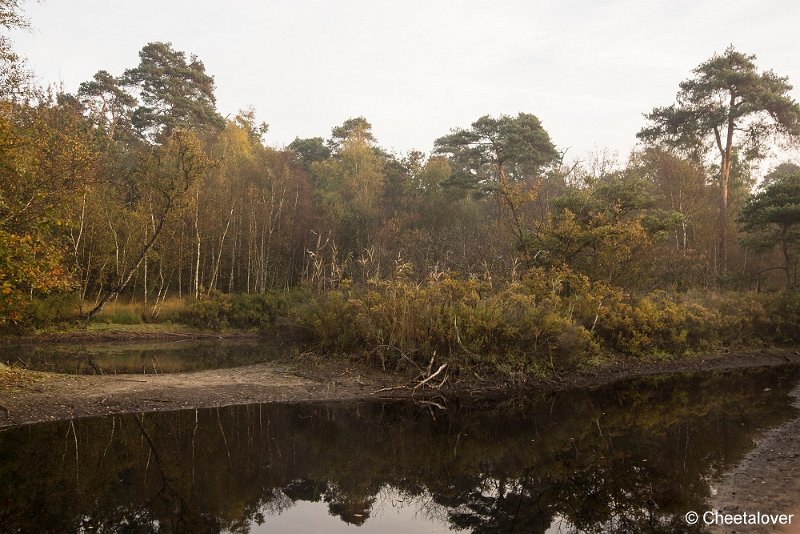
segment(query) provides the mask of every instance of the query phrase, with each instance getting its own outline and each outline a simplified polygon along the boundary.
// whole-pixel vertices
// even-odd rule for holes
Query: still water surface
[[[290,533],[511,532],[684,532],[683,513],[703,509],[720,474],[740,460],[764,431],[798,415],[789,394],[800,378],[796,369],[768,369],[639,379],[596,389],[564,392],[517,400],[450,401],[446,410],[405,401],[284,405],[252,405],[215,409],[127,415],[34,425],[0,431],[0,532],[286,532]]]
[[[274,358],[276,354],[286,354],[286,350],[259,338],[249,339],[221,339],[135,342],[43,344],[4,347],[0,362],[13,366],[42,371],[72,374],[153,374],[185,372],[235,367],[267,361]]]

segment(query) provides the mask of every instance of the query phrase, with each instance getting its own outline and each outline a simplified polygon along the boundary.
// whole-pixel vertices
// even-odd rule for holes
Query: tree
[[[94,76],[92,80],[82,83],[79,88],[78,95],[79,99],[99,128],[104,131],[109,139],[114,139],[117,130],[129,130],[132,112],[137,103],[135,98],[124,89],[120,80],[114,77],[105,70],[100,70]]]
[[[167,138],[177,128],[201,129],[208,126],[216,130],[224,128],[224,121],[215,109],[214,78],[206,73],[204,64],[194,54],[187,59],[184,52],[174,50],[170,43],[152,42],[143,47],[139,54],[141,63],[136,67],[126,70],[123,76],[123,84],[136,89],[140,93],[141,105],[134,111],[132,119],[134,125],[145,135],[152,139]]]
[[[0,96],[5,97],[13,96],[20,91],[27,76],[24,70],[22,61],[12,48],[10,40],[5,35],[0,35]],[[0,27],[7,30],[15,28],[25,28],[29,26],[27,20],[19,14],[21,0],[0,0]]]
[[[653,253],[657,259],[657,278],[662,285],[683,288],[701,285],[709,286],[715,284],[716,267],[714,261],[717,249],[716,210],[718,191],[714,184],[709,181],[708,170],[700,163],[661,146],[652,146],[633,153],[628,163],[628,171],[637,174],[647,181],[654,200],[651,210],[678,215],[679,221],[657,246]],[[741,193],[749,194],[750,189],[743,186],[739,189],[738,184],[744,182],[732,171],[731,188],[732,206],[736,206]]]
[[[261,144],[263,143],[263,138],[269,130],[269,125],[265,122],[256,123],[256,112],[254,108],[250,107],[250,108],[240,110],[235,116],[233,121],[236,126],[244,130],[247,134],[250,141],[254,143]]]
[[[331,157],[331,149],[325,143],[322,137],[318,137],[301,139],[298,136],[293,142],[289,144],[287,148],[295,153],[307,168],[310,168],[311,164],[318,161],[322,161]]]
[[[789,175],[796,174],[800,174],[800,165],[792,162],[783,162],[776,167],[764,177],[761,187],[765,187],[769,185],[773,182]]]
[[[483,116],[473,123],[470,129],[456,129],[452,133],[434,141],[435,153],[448,156],[454,169],[454,178],[469,187],[493,190],[506,181],[514,182],[538,173],[547,166],[557,161],[559,156],[547,133],[536,116],[526,113],[520,113],[515,117],[503,115],[498,118]]]
[[[328,143],[333,152],[340,150],[347,141],[365,144],[374,144],[376,140],[371,131],[372,125],[362,116],[348,119],[343,124],[332,129],[331,137]]]
[[[176,130],[163,145],[152,147],[148,157],[144,157],[135,180],[139,190],[140,208],[149,223],[141,243],[130,264],[121,271],[115,284],[98,302],[88,315],[89,320],[96,316],[108,302],[122,292],[142,265],[157,242],[163,231],[181,210],[187,207],[190,200],[190,189],[198,183],[207,172],[211,164],[203,150],[202,144],[192,132]]]
[[[55,291],[66,291],[72,288],[72,280],[63,263],[62,251],[46,239],[36,234],[21,235],[10,233],[0,227],[0,326],[16,323],[24,318],[32,294],[39,296]]]
[[[450,134],[436,140],[434,144],[436,154],[448,156],[454,172],[449,183],[478,192],[496,193],[501,202],[509,211],[511,226],[523,255],[528,256],[525,227],[520,210],[522,204],[531,199],[531,184],[525,182],[537,179],[544,168],[559,161],[559,154],[536,116],[526,113],[520,113],[515,117],[503,115],[498,118],[483,116],[473,123],[470,129],[457,129]]]
[[[791,260],[800,242],[800,172],[774,175],[767,185],[759,192],[748,200],[742,210],[738,219],[742,226],[742,230],[750,234],[744,243],[758,252],[773,249],[776,245],[780,246],[783,262],[782,270],[785,272],[787,289],[796,283],[796,273],[792,273]],[[793,168],[785,165],[784,170]]]
[[[800,107],[788,94],[792,88],[786,77],[781,77],[770,71],[758,72],[755,63],[756,56],[738,52],[731,46],[721,55],[715,55],[695,68],[693,77],[681,82],[676,104],[666,107],[658,107],[646,116],[650,123],[637,134],[638,138],[645,141],[664,141],[667,145],[703,155],[716,148],[719,156],[719,270],[724,276],[727,268],[727,252],[728,190],[732,164],[737,147],[746,161],[764,157],[768,142],[780,136],[800,137]]]
[[[553,201],[554,209],[546,224],[541,225],[531,236],[532,243],[540,252],[537,256],[537,263],[552,267],[564,264],[594,280],[602,280],[627,288],[646,287],[656,266],[664,260],[653,253],[653,246],[673,231],[682,221],[681,215],[673,211],[654,209],[656,199],[651,192],[651,183],[630,167],[624,170],[585,178],[585,183],[567,187],[564,193]]]
[[[350,119],[332,130],[332,140],[329,144],[334,148],[332,157],[313,163],[311,167],[316,181],[322,205],[334,228],[338,229],[339,244],[345,254],[358,252],[366,248],[381,215],[381,200],[385,190],[384,157],[374,144],[374,138],[370,130],[371,126],[362,116],[356,119]]]
[[[72,285],[71,273],[62,265],[67,255],[65,233],[70,227],[69,212],[95,178],[98,155],[91,126],[73,101],[63,95],[43,94],[36,103],[0,101],[0,325],[24,315],[24,304],[32,296],[40,296],[52,291],[66,289]]]

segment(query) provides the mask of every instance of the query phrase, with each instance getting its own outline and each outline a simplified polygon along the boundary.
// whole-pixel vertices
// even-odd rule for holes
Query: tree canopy
[[[786,77],[779,76],[770,70],[759,73],[755,63],[756,56],[739,52],[731,46],[721,55],[715,55],[695,68],[692,77],[680,83],[675,105],[658,107],[646,116],[650,123],[637,134],[640,140],[661,142],[700,156],[714,149],[719,153],[720,169],[718,179],[720,190],[718,231],[720,252],[719,267],[722,274],[726,273],[728,244],[727,229],[729,201],[728,190],[732,163],[736,152],[748,160],[763,157],[769,142],[780,136],[800,137],[800,107],[788,94],[792,88]]]
[[[777,172],[763,189],[749,199],[742,209],[738,219],[742,226],[742,230],[748,234],[744,241],[746,245],[757,251],[764,251],[779,246],[783,260],[782,268],[785,272],[787,287],[794,286],[796,274],[792,269],[792,260],[796,260],[797,249],[800,244],[800,172],[794,171],[785,173]],[[793,171],[794,165],[785,165],[784,170]]]
[[[185,53],[173,49],[171,43],[153,42],[144,46],[139,54],[140,60],[139,66],[126,70],[122,78],[123,85],[133,88],[140,93],[141,103],[133,113],[132,120],[134,125],[144,134],[154,139],[160,136],[169,136],[173,130],[179,127],[201,128],[208,127],[219,129],[225,124],[215,107],[214,84],[213,77],[207,74],[203,62],[193,55],[187,58]]]
[[[593,160],[566,162],[539,119],[531,113],[481,117],[436,139],[430,154],[415,150],[400,154],[381,147],[366,117],[352,116],[323,135],[296,139],[287,147],[270,147],[254,110],[245,109],[224,120],[216,108],[214,80],[200,59],[160,41],[143,46],[137,64],[120,73],[100,69],[73,94],[17,81],[14,90],[0,94],[0,289],[0,324],[24,320],[26,306],[55,292],[74,296],[82,314],[123,297],[156,315],[166,296],[212,298],[218,293],[262,293],[303,284],[321,291],[378,282],[387,275],[423,285],[443,274],[471,279],[519,281],[527,274],[569,278],[630,294],[658,287],[679,289],[716,286],[725,255],[714,229],[716,220],[730,230],[731,267],[739,287],[765,266],[780,263],[788,274],[797,248],[791,185],[799,167],[787,163],[766,178],[764,189],[748,202],[755,179],[748,163],[766,153],[771,140],[798,135],[798,109],[785,78],[755,69],[754,57],[731,50],[700,65],[681,86],[675,105],[654,109],[639,137],[651,143],[622,161],[604,152]],[[0,0],[0,26],[21,26],[16,0]],[[719,173],[708,167],[707,154],[720,154]],[[777,268],[768,283],[782,283]],[[22,64],[11,54],[2,59]],[[734,225],[741,208],[740,229]]]
[[[501,181],[508,180],[512,182],[519,181],[535,175],[558,160],[559,155],[548,134],[534,114],[520,113],[515,117],[504,115],[499,117],[483,116],[473,123],[469,129],[457,129],[448,135],[438,138],[434,143],[434,153],[449,157],[454,172],[453,180],[465,187],[476,189],[491,190],[496,188]]]
[[[26,75],[21,58],[16,54],[8,37],[0,34],[0,96],[6,97],[20,90]],[[28,28],[28,21],[20,14],[20,0],[0,0],[0,28],[7,30],[18,28]]]
[[[100,70],[94,76],[92,80],[84,82],[79,87],[78,96],[90,116],[95,122],[99,128],[107,133],[108,138],[113,139],[119,130],[132,134],[131,116],[137,103],[136,98],[125,90],[122,84],[122,80],[114,77],[105,70]]]

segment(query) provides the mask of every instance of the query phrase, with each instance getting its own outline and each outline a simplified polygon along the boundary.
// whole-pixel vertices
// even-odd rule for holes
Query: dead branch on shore
[[[446,369],[448,364],[444,363],[439,367],[437,371],[420,382],[415,386],[413,390],[414,392],[420,387],[426,384],[434,378],[440,374]],[[444,381],[439,385],[433,389],[437,389],[441,387],[444,383]],[[446,381],[446,376],[445,379]]]
[[[415,364],[420,370],[420,374],[414,379],[415,384],[402,384],[394,386],[386,387],[376,390],[371,393],[373,395],[384,392],[399,390],[412,390],[412,397],[420,387],[426,386],[432,389],[438,390],[442,388],[450,376],[446,372],[441,381],[436,385],[430,384],[431,381],[444,373],[448,366],[446,362],[439,366],[435,372],[432,372],[435,360],[435,350],[428,365],[427,369],[423,370],[419,365]]]
[[[414,401],[418,404],[428,406],[432,406],[437,408],[441,410],[447,410],[446,406],[444,406],[436,402],[428,400],[417,400],[419,401]]]

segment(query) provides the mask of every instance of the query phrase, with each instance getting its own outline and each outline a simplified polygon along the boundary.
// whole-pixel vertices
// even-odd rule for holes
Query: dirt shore
[[[236,368],[174,374],[73,376],[25,371],[3,381],[3,373],[10,374],[13,370],[0,370],[0,428],[39,422],[100,415],[213,407],[248,403],[339,400],[425,395],[425,387],[413,390],[413,382],[409,377],[377,370],[339,358],[307,356],[284,361],[264,363]],[[677,372],[783,365],[800,365],[800,351],[792,349],[757,349],[661,362],[621,362],[610,366],[588,369],[560,380],[540,381],[528,385],[526,391],[548,391],[600,385],[631,377]],[[446,395],[473,395],[521,392],[507,384],[473,382],[435,392]]]
[[[111,375],[71,376],[0,368],[0,428],[71,418],[138,412],[163,411],[254,403],[321,401],[394,397],[425,396],[424,387],[413,391],[413,381],[408,377],[380,371],[339,358],[327,358],[307,355],[295,359],[236,368],[187,373],[148,375]],[[800,513],[800,422],[800,418],[768,432],[745,458],[725,476],[716,490],[709,508],[733,512]],[[538,381],[525,391],[548,391],[597,386],[632,377],[670,373],[772,366],[800,365],[800,351],[793,349],[753,349],[664,362],[623,362],[600,368],[593,368],[557,381]],[[437,391],[437,395],[476,395],[521,393],[502,384],[473,384]],[[769,528],[739,529],[719,529],[714,532],[771,532]],[[795,391],[800,406],[800,387]]]
[[[787,534],[800,532],[800,417],[769,431],[761,438],[757,446],[752,450],[731,470],[721,480],[710,503],[710,508],[729,514],[753,513],[776,514],[794,514],[792,525],[782,528],[770,526],[719,526],[709,529],[709,532],[731,534],[782,532]],[[795,400],[794,405],[800,409],[800,385],[791,393]]]

